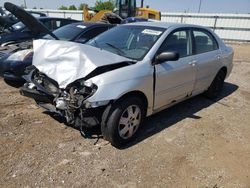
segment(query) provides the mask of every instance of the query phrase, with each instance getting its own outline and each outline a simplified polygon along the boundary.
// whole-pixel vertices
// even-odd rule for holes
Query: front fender
[[[86,100],[89,102],[110,101],[116,100],[120,98],[126,94],[133,91],[139,91],[143,93],[147,98],[148,102],[148,106],[149,114],[152,110],[153,102],[153,67],[149,63],[141,62],[136,64],[125,67],[108,72],[97,76],[88,80],[96,84],[98,88],[95,94]]]

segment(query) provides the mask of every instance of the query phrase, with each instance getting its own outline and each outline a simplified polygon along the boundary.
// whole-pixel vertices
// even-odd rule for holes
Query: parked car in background
[[[8,83],[15,82],[19,82],[23,83],[25,81],[22,77],[26,68],[32,64],[33,53],[32,46],[32,41],[28,42],[25,42],[25,44],[18,44],[20,48],[24,48],[21,50],[14,50],[18,52],[6,52],[4,57],[0,61],[0,73]],[[95,37],[101,33],[115,26],[114,25],[101,23],[90,23],[76,22],[78,23],[73,23],[62,27],[52,32],[59,40],[71,41],[81,43],[85,43],[91,39]],[[48,34],[43,37],[45,39],[54,39],[53,35]],[[14,45],[17,46],[17,44]]]
[[[91,39],[104,32],[105,31],[110,29],[116,25],[100,23],[82,22],[76,22],[78,23],[73,23],[58,29],[53,32],[54,35],[60,40],[68,41],[72,41],[81,43],[85,43],[89,41]],[[51,35],[47,34],[47,35],[42,38],[44,39],[53,39],[53,37]]]
[[[45,31],[35,32],[21,22],[19,22],[9,27],[9,29],[5,31],[7,32],[1,34],[0,37],[0,44],[8,43],[10,42],[14,43],[27,40],[36,39],[41,37],[47,33]],[[52,31],[59,28],[63,26],[71,23],[78,22],[77,20],[68,19],[51,17],[40,17],[36,19],[41,23],[51,31]]]
[[[17,18],[12,14],[6,11],[1,7],[0,8],[0,34],[6,32],[5,29],[7,30],[13,25],[18,22],[19,22],[18,18]],[[44,17],[47,15],[45,14],[40,12],[28,11],[26,11],[36,17]]]
[[[216,98],[222,90],[224,81],[229,75],[232,69],[233,49],[225,45],[221,39],[210,29],[194,25],[157,22],[137,22],[137,23],[121,25],[101,34],[84,45],[70,42],[41,40],[34,41],[34,50],[33,65],[37,68],[24,78],[28,81],[21,89],[21,94],[34,99],[41,107],[59,114],[65,118],[68,124],[83,128],[100,125],[103,136],[115,146],[122,146],[134,138],[144,118],[184,100],[204,92],[209,98]]]
[[[7,45],[3,43],[5,43],[12,42],[10,43],[16,42],[34,39],[34,38],[38,38],[46,34],[50,31],[52,31],[65,25],[75,22],[77,22],[77,20],[67,19],[62,18],[42,17],[35,18],[34,16],[27,12],[23,9],[11,3],[8,2],[4,4],[6,10],[7,10],[15,16],[20,22],[17,23],[12,26],[4,33],[0,35],[0,44],[3,45]]]

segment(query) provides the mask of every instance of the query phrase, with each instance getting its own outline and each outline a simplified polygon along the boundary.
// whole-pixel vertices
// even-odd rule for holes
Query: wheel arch
[[[143,92],[138,90],[133,90],[135,91],[131,91],[127,93],[126,93],[121,96],[116,100],[113,102],[118,102],[127,98],[128,97],[133,97],[131,96],[138,97],[141,99],[142,99],[144,105],[145,104],[145,106],[144,106],[146,111],[146,115],[147,114],[148,104],[148,100],[146,96]]]
[[[219,71],[218,73],[222,71],[226,77],[227,73],[227,67],[225,66],[223,66]]]

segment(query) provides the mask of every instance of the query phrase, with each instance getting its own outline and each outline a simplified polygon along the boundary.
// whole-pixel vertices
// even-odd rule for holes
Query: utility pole
[[[144,4],[144,0],[141,0],[141,8],[143,8]]]
[[[198,13],[200,13],[201,8],[202,0],[199,1],[199,6]]]
[[[27,8],[26,0],[24,0],[24,7]]]

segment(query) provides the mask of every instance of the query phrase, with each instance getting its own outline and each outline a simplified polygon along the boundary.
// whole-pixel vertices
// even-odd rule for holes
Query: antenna
[[[200,13],[201,8],[202,0],[199,1],[199,6],[198,13]]]
[[[24,0],[24,8],[27,8],[26,0]]]
[[[144,0],[141,0],[141,8],[143,8],[144,4]]]

